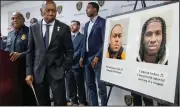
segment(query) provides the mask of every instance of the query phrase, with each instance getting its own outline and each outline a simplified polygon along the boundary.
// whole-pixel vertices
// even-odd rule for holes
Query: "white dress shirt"
[[[99,15],[95,16],[92,20],[90,20],[88,27],[87,35],[86,42],[86,52],[89,52],[88,43],[88,39],[92,28],[94,24],[95,23],[98,16]]]
[[[52,34],[54,26],[55,20],[54,21],[48,24],[48,25],[52,25],[49,27],[49,45],[52,37]],[[43,19],[42,26],[43,38],[44,38],[46,30],[46,26],[47,24]]]
[[[72,32],[71,31],[71,36],[74,36],[72,35],[76,36],[74,38],[75,40],[75,38],[79,32],[80,31],[74,33]]]

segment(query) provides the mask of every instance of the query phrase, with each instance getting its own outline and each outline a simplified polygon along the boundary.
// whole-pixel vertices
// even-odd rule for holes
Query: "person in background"
[[[110,36],[110,40],[108,50],[106,58],[107,56],[107,58],[120,59],[125,60],[125,55],[124,48],[122,46],[122,42],[123,30],[121,25],[119,24],[117,24],[112,28]]]
[[[84,35],[79,32],[80,26],[80,22],[78,21],[73,20],[71,23],[71,32],[73,44],[74,50],[73,63],[72,67],[71,72],[67,72],[66,77],[67,81],[67,85],[69,94],[70,101],[72,102],[72,105],[78,105],[78,104],[82,106],[87,105],[86,98],[85,86],[84,79],[84,68],[80,67],[79,62],[81,54],[82,47],[83,45],[83,41]],[[77,98],[77,94],[78,92],[78,96]]]
[[[18,75],[21,86],[22,86],[22,96],[20,95],[18,96],[22,97],[23,103],[22,105],[27,106],[32,106],[36,105],[36,103],[35,98],[31,89],[26,83],[25,81],[26,61],[26,55],[28,51],[27,52],[28,42],[28,37],[29,29],[28,27],[24,25],[25,20],[23,16],[20,12],[14,12],[12,15],[11,19],[13,28],[12,32],[11,30],[10,30],[7,37],[7,43],[6,41],[5,51],[11,52],[10,53],[10,60],[14,62],[14,61],[18,61],[19,67],[19,73]]]
[[[55,2],[51,0],[52,1],[44,1],[40,10],[41,10],[41,14],[43,15],[43,19],[36,23],[30,26],[29,38],[28,41],[29,43],[28,48],[28,52],[26,56],[27,60],[26,73],[26,82],[31,88],[34,82],[36,93],[39,103],[40,106],[50,106],[51,104],[49,92],[49,86],[52,90],[53,96],[54,97],[53,101],[55,106],[66,106],[67,104],[66,98],[65,79],[65,71],[69,71],[71,67],[73,59],[74,52],[71,38],[71,34],[69,26],[63,23],[56,19],[57,10]]]
[[[32,18],[30,21],[30,25],[31,25],[38,22],[39,21],[35,18]]]
[[[105,19],[99,16],[98,17],[99,5],[95,2],[89,2],[86,9],[86,13],[87,15],[90,19],[90,21],[89,21],[85,24],[84,33],[85,38],[84,39],[83,46],[81,54],[81,57],[79,62],[81,67],[85,66],[85,71],[87,87],[90,95],[90,102],[92,106],[97,106],[99,105],[98,100],[96,84],[96,80],[98,85],[99,91],[99,96],[101,100],[101,106],[106,106],[107,104],[107,94],[106,83],[100,80],[101,69],[102,59],[102,54],[104,38],[105,28]]]
[[[14,28],[12,24],[14,23],[12,23],[8,28],[8,33],[9,33],[14,30]]]

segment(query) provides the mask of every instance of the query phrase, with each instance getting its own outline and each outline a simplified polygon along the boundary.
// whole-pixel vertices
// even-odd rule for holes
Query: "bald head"
[[[19,12],[15,12],[13,14],[12,13],[11,22],[15,30],[20,30],[24,25],[25,20],[23,15],[21,15],[23,14]]]
[[[13,15],[17,15],[23,17],[22,13],[18,12],[13,12],[12,16]]]
[[[38,22],[39,21],[35,18],[32,18],[30,21],[30,23],[31,25]]]
[[[41,14],[46,23],[50,23],[55,20],[57,11],[56,9],[56,5],[54,1],[50,0],[46,1],[44,1],[40,10],[41,12]]]
[[[41,8],[46,8],[46,5],[49,4],[53,4],[56,8],[56,3],[52,0],[47,0],[49,1],[44,1],[42,4]]]

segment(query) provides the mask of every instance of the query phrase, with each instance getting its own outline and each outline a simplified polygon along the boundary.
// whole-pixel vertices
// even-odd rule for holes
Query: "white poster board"
[[[101,76],[101,80],[105,81],[124,88],[130,90],[155,98],[174,103],[175,98],[175,94],[176,84],[179,53],[179,2],[174,3],[170,3],[154,6],[147,9],[142,9],[135,11],[108,17],[106,23],[105,37],[104,44],[102,65]],[[110,57],[111,56],[116,55],[118,47],[122,46],[124,50],[125,59],[119,59],[117,56],[115,59]],[[111,38],[114,34],[112,30],[115,24],[120,24],[123,32],[116,31],[116,39],[121,38],[122,35],[122,39],[116,40]],[[150,21],[145,25],[144,25],[146,21],[153,17],[160,17],[165,21],[166,27],[163,26],[165,25],[160,23],[163,22],[158,18],[154,19]],[[153,58],[157,58],[157,63],[150,62]],[[108,52],[112,53],[112,55],[109,55]],[[119,42],[119,45],[115,44]],[[158,57],[152,57],[156,55]],[[146,26],[146,28],[142,26]],[[118,32],[120,33],[118,36]],[[110,46],[111,51],[109,49]],[[145,31],[145,33],[142,32]]]

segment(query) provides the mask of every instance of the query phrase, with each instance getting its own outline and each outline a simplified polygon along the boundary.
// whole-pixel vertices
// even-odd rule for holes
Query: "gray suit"
[[[54,29],[53,29],[51,41],[47,50],[45,48],[45,44],[43,40],[42,27],[42,20],[30,26],[29,35],[29,46],[28,50],[29,52],[27,55],[27,60],[26,75],[33,75],[35,79],[37,95],[39,98],[40,105],[50,105],[49,92],[49,86],[51,87],[52,91],[54,94],[55,100],[54,98],[55,105],[65,105],[66,103],[65,86],[64,79],[65,71],[68,71],[71,67],[72,66],[73,54],[74,54],[72,41],[71,39],[71,35],[69,26],[57,20],[55,20]]]

